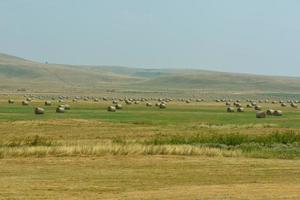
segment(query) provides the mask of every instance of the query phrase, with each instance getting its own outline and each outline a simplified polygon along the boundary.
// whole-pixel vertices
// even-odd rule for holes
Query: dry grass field
[[[15,104],[8,104],[6,98],[1,97],[0,108],[0,199],[194,199],[300,199],[300,189],[300,113],[298,109],[287,107],[282,108],[279,104],[263,103],[259,104],[265,109],[280,109],[285,113],[281,117],[272,116],[265,119],[256,119],[254,108],[246,108],[244,113],[227,113],[225,103],[207,102],[195,102],[187,103],[175,101],[168,103],[166,110],[155,107],[146,107],[145,102],[129,105],[123,104],[123,109],[116,112],[107,112],[107,106],[111,105],[111,101],[81,101],[74,103],[69,100],[65,100],[72,108],[65,113],[54,113],[59,102],[53,101],[52,106],[44,106],[44,100],[33,100],[29,106],[21,106],[21,97],[15,97]],[[45,115],[35,115],[33,109],[38,106],[45,108]]]
[[[187,156],[106,156],[94,157],[78,156],[74,157],[54,157],[32,158],[7,158],[0,161],[1,165],[0,172],[1,177],[0,182],[1,199],[150,199],[232,199],[258,199],[263,200],[270,199],[291,199],[296,200],[300,198],[300,177],[299,170],[300,164],[299,160],[260,159],[240,158],[230,158]]]

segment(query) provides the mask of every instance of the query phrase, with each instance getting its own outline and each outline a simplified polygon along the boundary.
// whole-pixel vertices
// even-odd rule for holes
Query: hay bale
[[[22,103],[23,106],[28,106],[29,104],[30,103],[26,100],[22,101]]]
[[[257,106],[257,103],[253,101],[254,102],[251,102],[252,107],[253,106]]]
[[[160,109],[165,109],[166,108],[166,104],[162,103],[160,103],[159,106]]]
[[[281,103],[282,108],[283,107],[287,107],[287,104],[285,103]]]
[[[266,113],[268,114],[266,115],[274,115],[275,110],[271,109],[268,109]]]
[[[274,116],[282,116],[283,114],[284,113],[280,110],[275,110],[274,112]]]
[[[117,110],[119,110],[123,108],[122,105],[123,104],[118,104],[115,106]]]
[[[231,103],[230,102],[226,102],[225,106],[226,105],[227,106],[231,106]]]
[[[9,99],[8,102],[10,104],[14,104],[16,102],[12,99]]]
[[[116,112],[116,107],[114,106],[109,106],[107,109],[107,111],[112,112]]]
[[[52,104],[52,102],[50,101],[45,101],[44,105],[47,106],[51,106]]]
[[[252,108],[253,107],[252,104],[247,104],[246,108],[247,107],[248,108]]]
[[[237,110],[237,112],[244,112],[244,108],[242,107],[238,107]]]
[[[187,100],[184,102],[188,103],[191,103],[191,100]]]
[[[296,108],[298,108],[298,105],[296,103],[292,102],[291,105],[291,107]]]
[[[262,107],[258,105],[256,105],[255,108],[256,111],[261,111],[262,109]]]
[[[65,113],[65,108],[64,107],[58,106],[56,109],[56,113]]]
[[[266,118],[267,116],[266,112],[261,111],[257,111],[259,112],[256,112],[256,118]]]
[[[237,107],[241,107],[243,106],[239,103],[238,103],[233,104]]]
[[[64,109],[66,110],[70,110],[71,108],[69,104],[64,104]]]
[[[34,111],[34,112],[36,115],[40,115],[44,114],[44,109],[40,107],[36,107]]]
[[[227,110],[227,112],[231,113],[234,112],[234,108],[232,107],[228,107]]]
[[[132,101],[128,99],[126,99],[125,102],[127,105],[131,105],[132,103]]]

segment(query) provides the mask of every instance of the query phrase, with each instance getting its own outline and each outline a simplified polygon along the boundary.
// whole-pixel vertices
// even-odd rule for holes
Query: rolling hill
[[[20,91],[25,92],[48,93],[99,93],[108,90],[143,92],[181,91],[182,92],[197,91],[228,93],[236,92],[249,93],[300,93],[300,78],[284,77],[267,76],[244,74],[238,74],[188,69],[154,69],[132,68],[116,66],[78,66],[55,64],[48,64],[36,62],[13,56],[4,54],[0,54],[0,92],[13,92]]]

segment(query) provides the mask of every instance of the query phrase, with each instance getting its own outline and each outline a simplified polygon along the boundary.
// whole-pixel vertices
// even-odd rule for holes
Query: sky
[[[111,65],[154,68],[193,68],[232,72],[277,75],[300,76],[300,1],[294,0],[137,0],[0,0],[0,52],[42,62],[87,65]]]

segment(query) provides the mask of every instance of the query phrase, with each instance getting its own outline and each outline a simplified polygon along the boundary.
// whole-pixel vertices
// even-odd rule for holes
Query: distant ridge
[[[117,89],[121,91],[125,90],[148,91],[182,90],[186,91],[197,90],[216,92],[272,92],[295,93],[300,93],[300,78],[292,77],[285,77],[230,73],[191,69],[153,69],[135,68],[115,66],[77,66],[57,64],[48,64],[36,62],[10,55],[0,53],[0,91],[16,91],[20,88],[25,88],[31,92],[55,92],[94,93],[103,91],[112,88]]]

